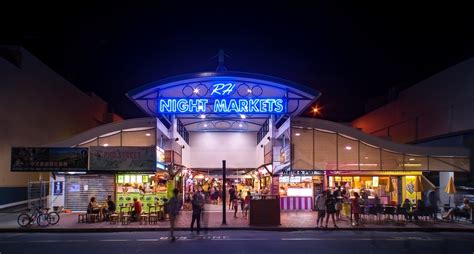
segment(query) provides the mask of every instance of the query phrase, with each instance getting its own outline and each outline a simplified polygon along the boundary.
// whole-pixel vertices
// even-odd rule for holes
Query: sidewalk
[[[137,222],[133,222],[128,225],[123,225],[119,224],[113,225],[107,222],[91,223],[78,223],[77,218],[77,214],[61,214],[61,220],[57,225],[45,227],[40,227],[33,225],[28,228],[20,228],[17,223],[18,213],[2,213],[0,216],[0,232],[24,232],[28,231],[43,232],[102,232],[125,231],[152,231],[157,230],[164,231],[169,229],[169,221],[162,221],[152,225],[141,225]],[[242,218],[242,214],[238,212],[238,218],[233,218],[233,212],[227,212],[227,225],[222,225],[222,212],[218,211],[206,211],[203,216],[203,221],[201,221],[201,227],[211,230],[274,230],[283,231],[306,230],[334,230],[330,219],[328,229],[316,229],[315,225],[317,213],[309,211],[303,211],[281,212],[281,225],[272,227],[250,226],[247,219]],[[348,218],[344,218],[340,221],[337,220],[338,230],[362,230],[385,231],[437,231],[474,232],[474,225],[466,222],[455,222],[439,221],[435,222],[429,221],[423,221],[419,223],[407,223],[403,221],[399,222],[394,221],[376,222],[371,220],[367,221],[360,226],[352,227]],[[191,212],[187,211],[182,211],[179,216],[176,225],[177,230],[189,230],[191,219]]]

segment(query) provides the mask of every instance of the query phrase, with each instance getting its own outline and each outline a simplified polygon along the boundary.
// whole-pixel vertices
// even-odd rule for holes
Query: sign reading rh
[[[176,113],[174,114],[191,113],[249,113],[256,114],[260,113],[269,114],[279,114],[286,113],[286,106],[287,102],[285,98],[221,98],[224,96],[229,96],[234,90],[236,84],[230,83],[218,83],[213,86],[211,93],[212,96],[217,96],[217,98],[213,97],[205,98],[159,98],[157,102],[158,110],[159,113],[167,114]]]

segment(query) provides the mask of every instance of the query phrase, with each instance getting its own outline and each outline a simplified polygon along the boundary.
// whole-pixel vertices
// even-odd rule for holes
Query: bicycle
[[[55,225],[59,222],[60,218],[60,216],[58,212],[52,211],[54,212],[49,212],[48,215],[48,221],[50,225]]]
[[[35,222],[40,226],[43,227],[50,225],[50,220],[49,215],[47,212],[49,208],[44,209],[42,208],[35,208],[35,210],[30,214],[31,213],[23,213],[19,215],[17,221],[20,226],[23,227],[29,226]],[[31,209],[27,209],[28,212],[32,210]],[[46,213],[42,211],[46,210],[46,212]],[[55,222],[59,221],[59,219]]]

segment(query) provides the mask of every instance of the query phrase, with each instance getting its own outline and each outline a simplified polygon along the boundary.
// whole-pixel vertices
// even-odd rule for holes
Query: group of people
[[[236,189],[234,185],[233,184],[229,190],[229,198],[230,196],[229,205],[229,210],[232,206],[234,210],[234,218],[237,218],[238,207],[240,206],[243,218],[247,218],[250,205],[251,194],[250,191],[247,191],[247,194],[244,198],[243,193],[242,189],[237,193]]]
[[[105,215],[105,220],[109,220],[110,215],[114,213],[116,209],[116,205],[114,201],[113,200],[111,195],[108,195],[107,200],[103,206],[100,206],[96,200],[96,197],[91,197],[87,208],[87,213],[92,214],[101,214]]]
[[[317,196],[316,201],[316,206],[318,214],[316,227],[318,227],[323,228],[324,218],[326,218],[325,224],[325,228],[327,228],[329,219],[331,217],[334,227],[336,228],[338,227],[336,223],[336,218],[339,219],[340,213],[340,209],[338,214],[336,215],[338,203],[339,202],[336,197],[338,197],[336,195],[332,194],[328,191],[324,191],[319,195]]]

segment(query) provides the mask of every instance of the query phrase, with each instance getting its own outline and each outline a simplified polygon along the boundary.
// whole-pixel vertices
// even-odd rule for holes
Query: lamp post
[[[226,225],[226,160],[223,160],[222,163],[222,173],[223,179],[222,196],[222,202],[223,210],[222,221],[222,225]]]

